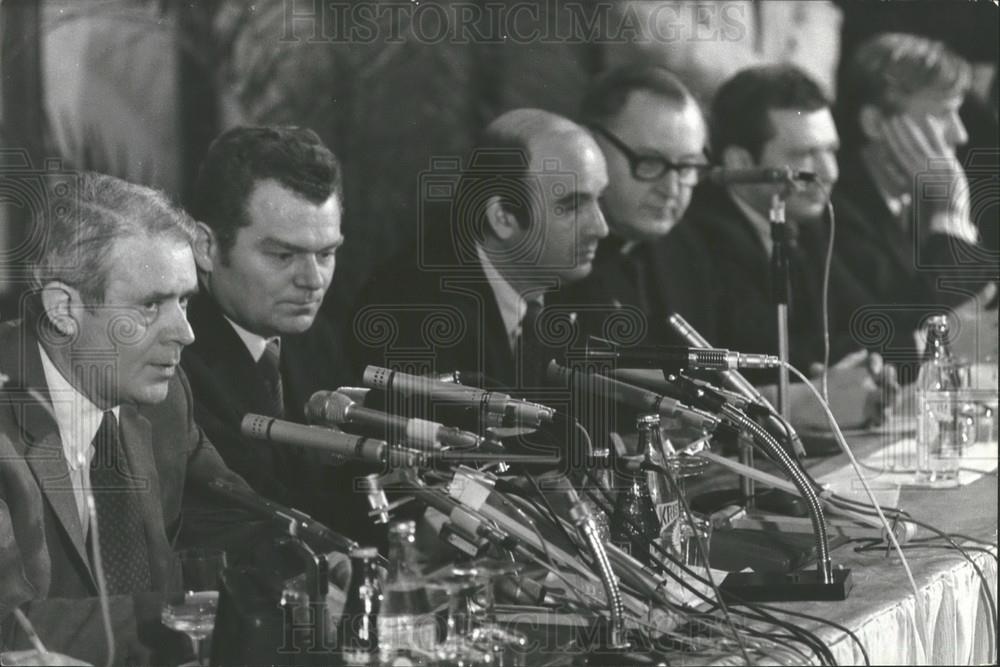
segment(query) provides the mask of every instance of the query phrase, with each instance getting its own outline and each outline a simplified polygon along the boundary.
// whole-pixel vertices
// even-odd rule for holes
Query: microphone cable
[[[94,561],[94,573],[98,591],[98,598],[102,624],[107,651],[106,667],[110,667],[114,664],[116,651],[113,627],[111,621],[109,597],[107,590],[107,583],[105,578],[98,529],[98,524],[95,500],[90,482],[89,472],[87,472],[83,490],[90,527]],[[47,398],[33,388],[28,388],[27,392],[32,399],[46,411],[53,422],[58,423],[54,412]],[[87,463],[84,452],[79,452],[77,461],[83,470]]]
[[[824,354],[821,378],[822,395],[825,401],[829,401],[828,378],[831,349],[829,313],[829,300],[831,269],[834,250],[836,226],[835,221],[834,207],[831,199],[832,191],[821,186],[827,196],[827,204],[825,208],[829,219],[829,230],[823,273],[821,293],[822,297],[822,317]]]
[[[95,500],[88,476],[88,481],[86,487],[86,502],[90,525],[94,572],[98,590],[99,604],[106,643],[108,652],[107,656],[106,667],[113,667],[115,656],[115,646],[110,614],[109,599],[103,565],[103,560],[100,546],[99,531]]]
[[[993,623],[991,627],[997,627],[998,617],[996,602],[989,585],[989,581],[979,566],[967,552],[978,551],[991,555],[1000,564],[1000,558],[995,551],[997,544],[965,535],[954,533],[947,533],[932,525],[916,519],[908,512],[900,508],[877,508],[873,505],[831,493],[824,495],[824,499],[836,507],[868,516],[879,517],[879,509],[893,517],[893,523],[900,520],[911,523],[935,534],[933,538],[925,538],[921,540],[910,540],[910,543],[929,540],[943,539],[947,541],[948,545],[927,545],[956,551],[973,569],[981,582],[981,586]],[[873,550],[876,546],[889,548],[893,546],[892,540],[887,542],[884,538],[870,538],[876,544],[855,548],[857,552]],[[994,550],[975,546],[959,546],[954,539],[963,540],[991,546]],[[822,491],[822,487],[803,465],[803,471],[817,491]],[[790,439],[789,426],[781,416],[774,414]],[[921,547],[920,543],[912,546],[898,545],[901,549]],[[861,471],[856,469],[856,473],[861,477]]]
[[[813,633],[775,617],[769,612],[773,611],[792,616],[798,616],[827,625],[843,632],[858,644],[867,664],[870,664],[867,652],[856,633],[841,625],[826,619],[778,608],[761,603],[745,601],[734,595],[730,595],[737,604],[754,613],[746,614],[749,618],[772,624],[789,632],[789,637],[808,647],[822,661],[828,664],[837,664],[828,647]],[[711,599],[685,581],[678,573],[666,566],[662,559],[657,558],[657,568],[705,603],[721,610],[723,606],[721,595],[716,591],[717,600]],[[652,546],[660,554],[692,579],[710,587],[714,583],[692,570],[678,561],[660,545],[654,542]],[[744,628],[751,634],[773,640],[773,638],[754,628]],[[587,492],[591,499],[610,515],[608,511],[599,501],[595,494]],[[639,528],[631,518],[625,516],[625,521],[635,529]],[[591,472],[586,473],[595,481]],[[733,623],[731,627],[739,624]]]

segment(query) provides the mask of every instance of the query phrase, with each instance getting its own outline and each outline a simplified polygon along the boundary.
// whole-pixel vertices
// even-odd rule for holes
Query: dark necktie
[[[264,352],[257,364],[257,367],[264,384],[265,397],[268,408],[267,416],[282,418],[284,414],[283,390],[280,369],[280,350],[278,340],[270,340],[267,345]]]
[[[99,546],[109,595],[151,591],[148,549],[140,507],[140,494],[152,492],[147,482],[132,476],[121,442],[117,420],[113,412],[106,411],[93,442],[95,451],[90,467],[90,483],[94,497],[98,522]]]

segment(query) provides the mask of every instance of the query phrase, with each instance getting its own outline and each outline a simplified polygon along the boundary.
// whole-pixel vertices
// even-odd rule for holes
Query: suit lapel
[[[16,386],[24,387],[26,396],[15,416],[24,434],[25,459],[35,477],[44,497],[58,521],[66,543],[70,545],[73,555],[81,560],[84,571],[90,571],[83,529],[68,467],[66,463],[58,427],[51,411],[51,400],[48,392],[36,338],[23,332],[16,343],[24,376],[15,380]],[[91,585],[96,585],[91,575]]]

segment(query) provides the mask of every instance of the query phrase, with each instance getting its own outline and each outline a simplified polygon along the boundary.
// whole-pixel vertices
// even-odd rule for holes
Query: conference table
[[[930,547],[919,541],[932,534],[920,528],[904,550],[920,597],[916,597],[895,551],[854,551],[862,542],[848,542],[832,550],[833,566],[850,568],[855,586],[844,601],[777,602],[768,604],[790,612],[799,612],[830,621],[851,630],[862,644],[871,664],[989,664],[997,662],[996,633],[979,576],[970,563],[954,550],[942,548],[943,540],[932,541]],[[914,518],[947,532],[963,534],[989,544],[984,550],[967,552],[981,571],[995,600],[997,592],[997,521],[998,490],[995,464],[992,472],[979,475],[974,482],[955,488],[938,489],[899,487],[896,506],[909,512]],[[586,649],[577,642],[560,643],[556,626],[570,623],[558,612],[528,614],[526,610],[511,609],[508,618],[520,624],[536,647],[526,659],[528,665],[554,665],[578,663]],[[778,615],[815,634],[830,648],[839,665],[865,665],[863,650],[850,635],[826,623]],[[849,433],[848,439],[857,459],[880,460],[876,453],[891,445],[896,436],[891,430]],[[713,651],[708,654],[673,652],[667,656],[671,665],[744,664],[738,651],[728,655]],[[841,469],[848,465],[845,454],[804,459],[814,477],[846,478]],[[777,649],[758,664],[809,664],[817,659],[800,646],[800,652]],[[864,473],[876,489],[887,486],[884,480],[899,478],[870,468]],[[713,484],[733,486],[736,477],[723,473],[713,476]],[[988,450],[996,460],[996,439]],[[588,620],[576,618],[577,625],[585,626]]]

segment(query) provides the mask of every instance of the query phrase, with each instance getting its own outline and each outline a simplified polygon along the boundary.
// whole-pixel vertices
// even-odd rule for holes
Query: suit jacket
[[[769,254],[749,221],[723,189],[707,184],[698,188],[682,225],[689,225],[700,235],[711,254],[711,266],[720,286],[716,305],[718,346],[748,352],[777,354],[776,310],[772,302]],[[789,341],[791,363],[804,372],[813,363],[823,361],[822,318],[822,276],[826,244],[826,226],[822,224],[799,225],[798,251],[793,250],[790,272]],[[851,315],[871,299],[865,287],[851,275],[841,263],[835,261],[831,267],[830,304],[831,363],[862,345],[852,333],[850,325]]]
[[[0,390],[0,620],[3,624],[3,645],[27,647],[9,612],[20,606],[28,615],[47,647],[99,665],[106,660],[95,578],[90,566],[58,429],[49,407],[38,400],[50,401],[36,335],[19,320],[0,325],[0,367],[10,378]],[[159,626],[159,593],[171,589],[172,544],[181,527],[182,514],[189,517],[199,514],[182,502],[185,489],[199,489],[217,477],[243,484],[225,465],[194,421],[190,387],[179,368],[162,403],[150,406],[122,404],[119,419],[124,447],[132,473],[149,481],[149,493],[139,494],[153,590],[149,595],[117,596],[111,600],[112,623],[115,629],[118,663],[138,657],[134,650],[144,622]]]
[[[580,305],[581,317],[589,334],[614,338],[615,333],[624,334],[621,338],[632,344],[683,345],[687,343],[668,325],[668,317],[677,312],[712,343],[715,337],[717,292],[707,253],[699,237],[687,226],[680,225],[665,236],[654,241],[639,243],[624,252],[624,241],[613,234],[600,243],[592,274],[567,290],[570,298]],[[602,315],[597,323],[584,315],[589,312],[588,306],[610,304],[621,308],[618,320]],[[632,326],[625,329],[623,318],[638,317]]]
[[[891,212],[858,152],[846,152],[841,158],[841,176],[834,190],[833,199],[837,216],[836,252],[839,260],[868,285],[880,303],[891,307],[904,306],[921,310],[912,320],[911,331],[929,311],[940,312],[937,306],[961,303],[980,290],[988,279],[995,279],[998,271],[997,258],[973,244],[944,234],[931,234],[925,239],[916,239],[914,233],[921,208],[918,200],[911,208],[909,217],[902,222]],[[918,195],[931,196],[921,190]]]
[[[354,491],[354,477],[364,470],[358,465],[335,466],[323,462],[315,454],[244,437],[240,431],[240,422],[246,413],[266,413],[269,406],[264,382],[249,351],[209,294],[203,291],[189,305],[188,318],[196,337],[195,342],[183,351],[182,364],[191,383],[196,421],[205,431],[228,466],[245,478],[254,490],[273,501],[296,508],[361,542],[377,546],[381,544],[381,532],[375,530],[367,515],[367,497]],[[345,384],[356,384],[347,368],[340,340],[329,323],[318,317],[312,328],[304,334],[285,336],[281,339],[280,365],[286,420],[305,423],[304,407],[311,395],[318,390],[333,390]]]

